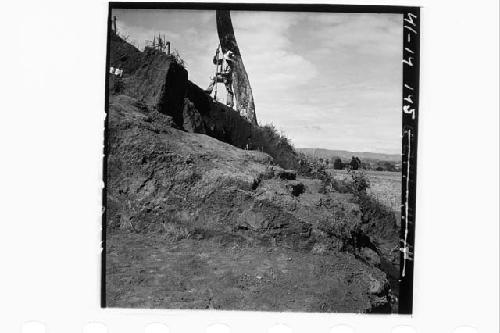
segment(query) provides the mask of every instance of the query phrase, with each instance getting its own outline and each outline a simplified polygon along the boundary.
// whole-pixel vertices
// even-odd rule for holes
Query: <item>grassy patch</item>
[[[191,233],[188,228],[185,227],[174,223],[162,223],[163,230],[162,230],[165,236],[174,241],[177,241],[190,238],[191,234]]]
[[[262,151],[272,156],[275,162],[282,167],[286,169],[297,169],[299,165],[299,160],[298,155],[290,141],[283,133],[278,132],[274,125],[270,124],[263,126],[259,126],[253,127],[249,145],[249,149]]]

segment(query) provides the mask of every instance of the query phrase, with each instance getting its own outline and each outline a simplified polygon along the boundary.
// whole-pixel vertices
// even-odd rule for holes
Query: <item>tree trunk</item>
[[[252,124],[257,125],[257,121],[255,113],[255,106],[252,91],[246,70],[236,41],[229,11],[227,10],[216,10],[216,18],[217,30],[222,50],[224,53],[229,50],[234,53],[234,59],[232,67],[233,86],[236,102],[236,110]]]

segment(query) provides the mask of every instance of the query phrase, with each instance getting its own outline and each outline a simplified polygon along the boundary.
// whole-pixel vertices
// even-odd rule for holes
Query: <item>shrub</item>
[[[332,184],[332,188],[336,191],[340,193],[351,193],[352,191],[352,189],[351,184],[350,184],[344,180],[340,180],[333,178]]]
[[[118,33],[115,34],[123,40],[123,41],[128,42],[128,40],[130,36],[126,34],[118,32]]]
[[[167,223],[163,222],[162,224],[163,230],[166,236],[172,240],[177,241],[184,239],[190,238],[191,234],[191,233],[186,227],[173,223]]]
[[[361,213],[361,217],[363,224],[363,233],[369,236],[373,235],[377,237],[384,237],[387,239],[397,239],[398,228],[396,222],[396,216],[392,210],[368,194],[366,190],[371,186],[368,179],[364,172],[360,171],[356,172],[351,170],[349,172],[351,176],[352,180],[350,188],[350,192],[353,193],[356,201],[359,205]]]
[[[361,211],[362,227],[363,232],[371,238],[374,239],[385,239],[397,243],[399,228],[396,221],[396,216],[392,210],[378,201],[378,200],[365,193],[362,193],[357,196],[357,200]]]
[[[329,192],[334,188],[333,183],[334,185],[335,180],[331,175],[325,172],[320,179],[321,179],[321,186],[318,193],[325,194]]]
[[[350,175],[352,180],[351,187],[354,194],[366,193],[366,189],[370,188],[370,183],[368,178],[365,173],[361,171],[357,172],[353,170],[347,170]]]
[[[319,159],[315,159],[303,153],[298,153],[299,163],[299,167],[298,171],[300,175],[317,178],[324,180],[328,175],[325,170],[325,164],[321,163]]]
[[[335,160],[333,164],[333,168],[336,170],[341,170],[345,167],[344,166],[340,158],[339,158],[335,159]]]
[[[385,161],[378,161],[375,169],[377,171],[390,171],[392,172],[397,171],[397,170],[395,162]]]
[[[395,163],[393,163],[386,161],[387,162],[383,162],[384,169],[388,171],[396,171]]]
[[[176,63],[181,66],[181,67],[186,68],[187,66],[186,62],[182,59],[179,53],[175,48],[168,56],[170,58]]]
[[[252,127],[252,133],[249,142],[249,149],[262,151],[272,156],[275,162],[282,167],[286,169],[293,169],[297,170],[299,167],[299,157],[293,146],[287,137],[283,133],[279,133],[275,126],[271,124],[263,126],[258,126]]]
[[[357,170],[359,169],[361,165],[361,161],[358,157],[352,156],[351,163],[350,161],[350,166],[352,170]]]
[[[353,234],[359,232],[360,226],[359,220],[354,220],[343,210],[338,209],[333,211],[333,219],[326,219],[318,221],[318,228],[322,231],[341,240],[347,240],[351,238]]]

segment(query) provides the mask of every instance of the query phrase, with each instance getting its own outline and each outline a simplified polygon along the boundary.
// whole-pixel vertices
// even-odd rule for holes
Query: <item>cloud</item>
[[[401,152],[401,86],[402,16],[391,14],[356,14],[257,12],[231,11],[231,15],[236,37],[254,94],[257,117],[260,124],[272,123],[286,134],[297,147],[318,147],[359,151]],[[191,11],[153,10],[145,11],[117,11],[119,30],[127,34],[141,46],[156,33],[166,34],[188,65],[189,79],[204,88],[214,73],[212,57],[218,44],[214,11]],[[221,85],[219,96],[224,96],[224,89]]]
[[[215,49],[218,43],[218,39],[215,27],[215,11],[175,10],[116,10],[112,14],[117,16],[117,27],[121,35],[129,36],[128,40],[143,51],[146,41],[152,40],[153,36],[160,34],[165,35],[167,40],[171,41],[171,48],[179,53],[187,65],[189,72],[190,79],[201,85],[208,84],[209,78],[213,73],[211,58],[211,54]],[[213,29],[206,28],[211,25]]]
[[[310,82],[319,74],[315,65],[305,57],[291,40],[290,29],[299,22],[298,18],[301,14],[291,13],[267,12],[232,12],[232,19],[237,41],[243,56],[243,60],[248,73],[255,99],[258,118],[268,122],[279,119],[270,115],[279,113],[279,108],[288,108],[287,102],[293,91]],[[274,108],[276,104],[280,106]]]
[[[343,49],[350,49],[361,54],[372,56],[383,56],[392,52],[399,54],[402,49],[402,15],[388,14],[318,14],[314,17],[310,17],[310,23],[315,28],[310,30],[317,36],[328,36],[329,38],[324,40],[323,47],[333,50],[338,48]],[[395,40],[400,43],[394,43]]]

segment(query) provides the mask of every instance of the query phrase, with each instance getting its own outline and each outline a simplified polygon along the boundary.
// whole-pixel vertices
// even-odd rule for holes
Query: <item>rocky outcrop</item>
[[[183,127],[187,132],[194,133],[199,133],[204,134],[206,133],[204,123],[201,115],[194,104],[186,98],[184,99],[183,114]]]
[[[253,125],[258,125],[255,110],[254,100],[250,83],[236,39],[232,24],[229,10],[216,10],[216,24],[221,48],[224,53],[230,51],[234,54],[232,64],[234,93],[236,98],[236,110]]]
[[[268,127],[260,127],[249,122],[247,118],[231,108],[214,100],[199,87],[195,84],[188,80],[188,72],[174,57],[150,48],[141,52],[114,34],[110,50],[110,57],[116,63],[124,67],[123,78],[117,78],[110,74],[110,93],[117,95],[123,94],[134,98],[163,114],[170,116],[177,128],[193,133],[202,133],[237,147],[250,150],[260,150],[273,156],[276,162],[286,168],[296,168],[298,164],[298,157],[292,146],[282,141],[276,133]]]
[[[125,73],[133,73],[140,67],[144,64],[143,59],[143,53],[137,49],[137,48],[123,40],[123,39],[113,32],[111,32],[109,38],[109,66],[117,68],[123,69]]]

